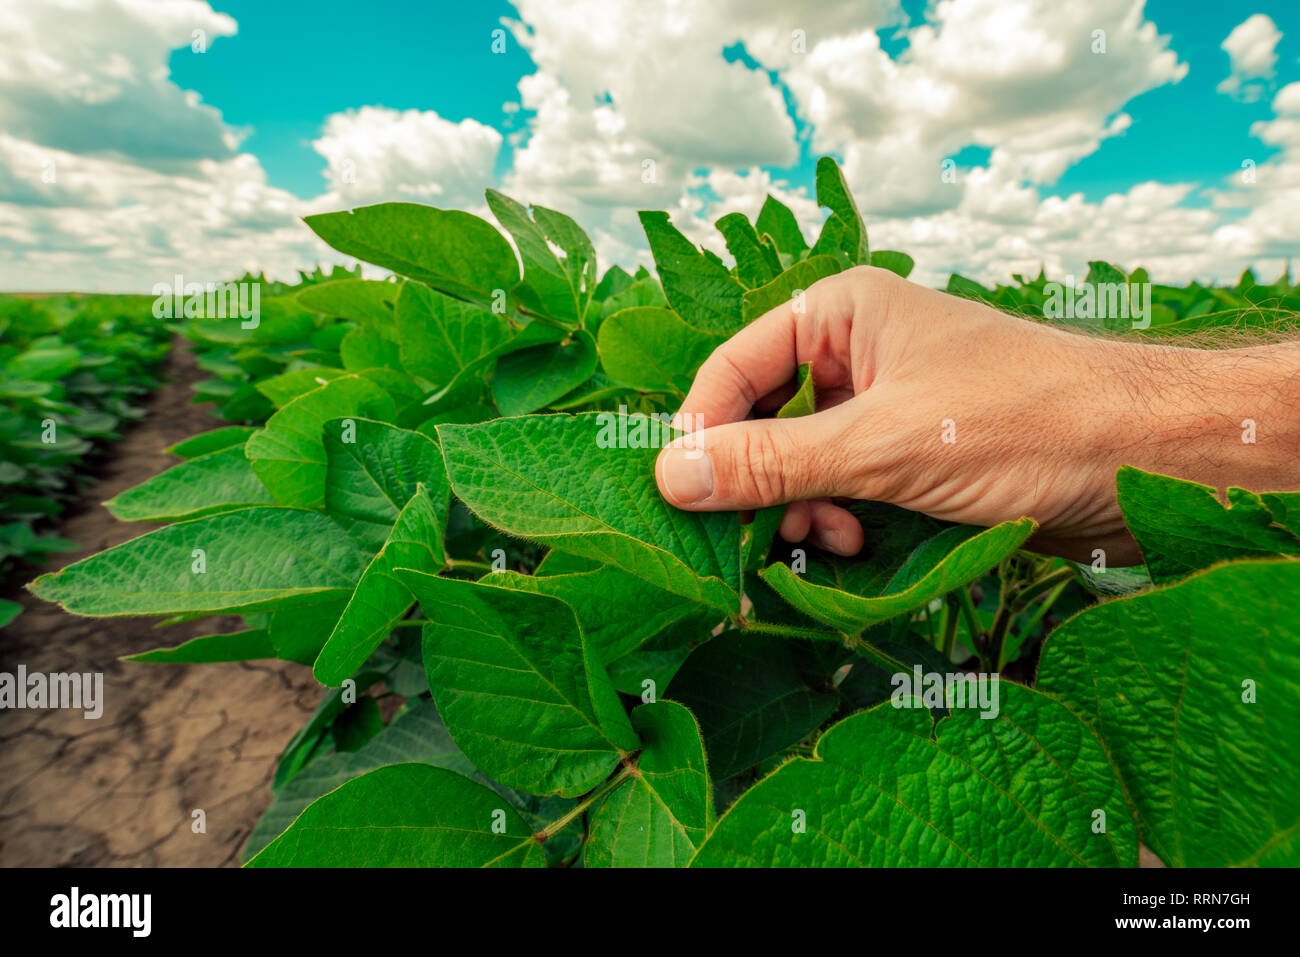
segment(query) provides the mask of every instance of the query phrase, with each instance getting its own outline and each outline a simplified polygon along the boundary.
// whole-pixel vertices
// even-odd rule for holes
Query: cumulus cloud
[[[491,182],[503,137],[497,130],[469,118],[453,124],[433,111],[406,110],[401,112],[381,107],[368,106],[327,117],[322,136],[311,144],[328,162],[326,178],[337,202],[350,207],[397,197],[452,208],[482,203],[484,186]]]
[[[1217,87],[1217,91],[1247,102],[1254,102],[1264,94],[1265,82],[1274,76],[1277,59],[1276,47],[1282,36],[1272,19],[1265,14],[1254,14],[1233,29],[1220,47],[1229,54],[1230,73]]]

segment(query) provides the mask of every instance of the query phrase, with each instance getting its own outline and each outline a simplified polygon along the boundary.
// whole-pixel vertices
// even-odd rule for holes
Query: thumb
[[[805,499],[844,494],[840,486],[846,457],[843,445],[845,404],[824,412],[801,418],[744,421],[702,429],[675,441],[661,452],[656,463],[656,478],[661,495],[672,505],[687,510],[710,511],[755,509]]]

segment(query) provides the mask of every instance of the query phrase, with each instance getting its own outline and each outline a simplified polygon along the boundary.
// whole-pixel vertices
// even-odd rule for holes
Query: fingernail
[[[714,493],[714,472],[710,456],[702,450],[673,448],[665,451],[661,467],[665,490],[674,503],[682,506],[697,504],[709,498]]]
[[[816,536],[817,543],[822,549],[843,555],[845,552],[845,546],[843,533],[838,530],[831,530],[818,532]]]

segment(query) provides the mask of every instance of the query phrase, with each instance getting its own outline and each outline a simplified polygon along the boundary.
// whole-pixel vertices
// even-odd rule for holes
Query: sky
[[[1300,7],[1291,0],[1249,0],[1245,6],[1189,0],[818,0],[517,0],[340,2],[336,0],[0,0],[0,290],[145,291],[179,273],[188,281],[220,281],[250,270],[285,280],[318,263],[350,262],[318,241],[300,220],[306,214],[389,201],[419,202],[486,215],[485,187],[573,214],[592,234],[602,265],[652,265],[635,212],[663,208],[695,242],[726,254],[712,222],[733,209],[754,216],[768,193],[788,203],[812,239],[826,213],[816,205],[812,172],[820,154],[839,159],[867,222],[872,249],[899,248],[918,262],[913,279],[940,286],[954,270],[989,283],[1020,273],[1081,276],[1092,258],[1148,269],[1158,282],[1231,281],[1248,265],[1269,280],[1300,250]]]

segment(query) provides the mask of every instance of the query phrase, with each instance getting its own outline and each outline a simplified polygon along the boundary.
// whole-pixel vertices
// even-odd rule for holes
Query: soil
[[[322,691],[306,667],[277,661],[195,665],[121,663],[118,657],[240,627],[238,618],[214,618],[158,629],[154,618],[93,619],[76,617],[14,586],[4,596],[22,603],[25,611],[0,632],[0,672],[14,673],[20,663],[31,673],[103,672],[103,715],[91,721],[79,710],[0,710],[0,866],[236,866],[244,840],[270,799],[270,781],[281,750],[314,710]],[[165,383],[147,400],[147,413],[113,449],[80,508],[67,516],[57,534],[83,545],[82,551],[58,555],[20,580],[24,581],[159,527],[118,521],[100,503],[177,463],[164,449],[180,440],[221,425],[207,406],[190,404],[191,384],[202,375],[189,351],[178,343],[168,357]],[[202,810],[206,828],[197,834],[195,810]]]

